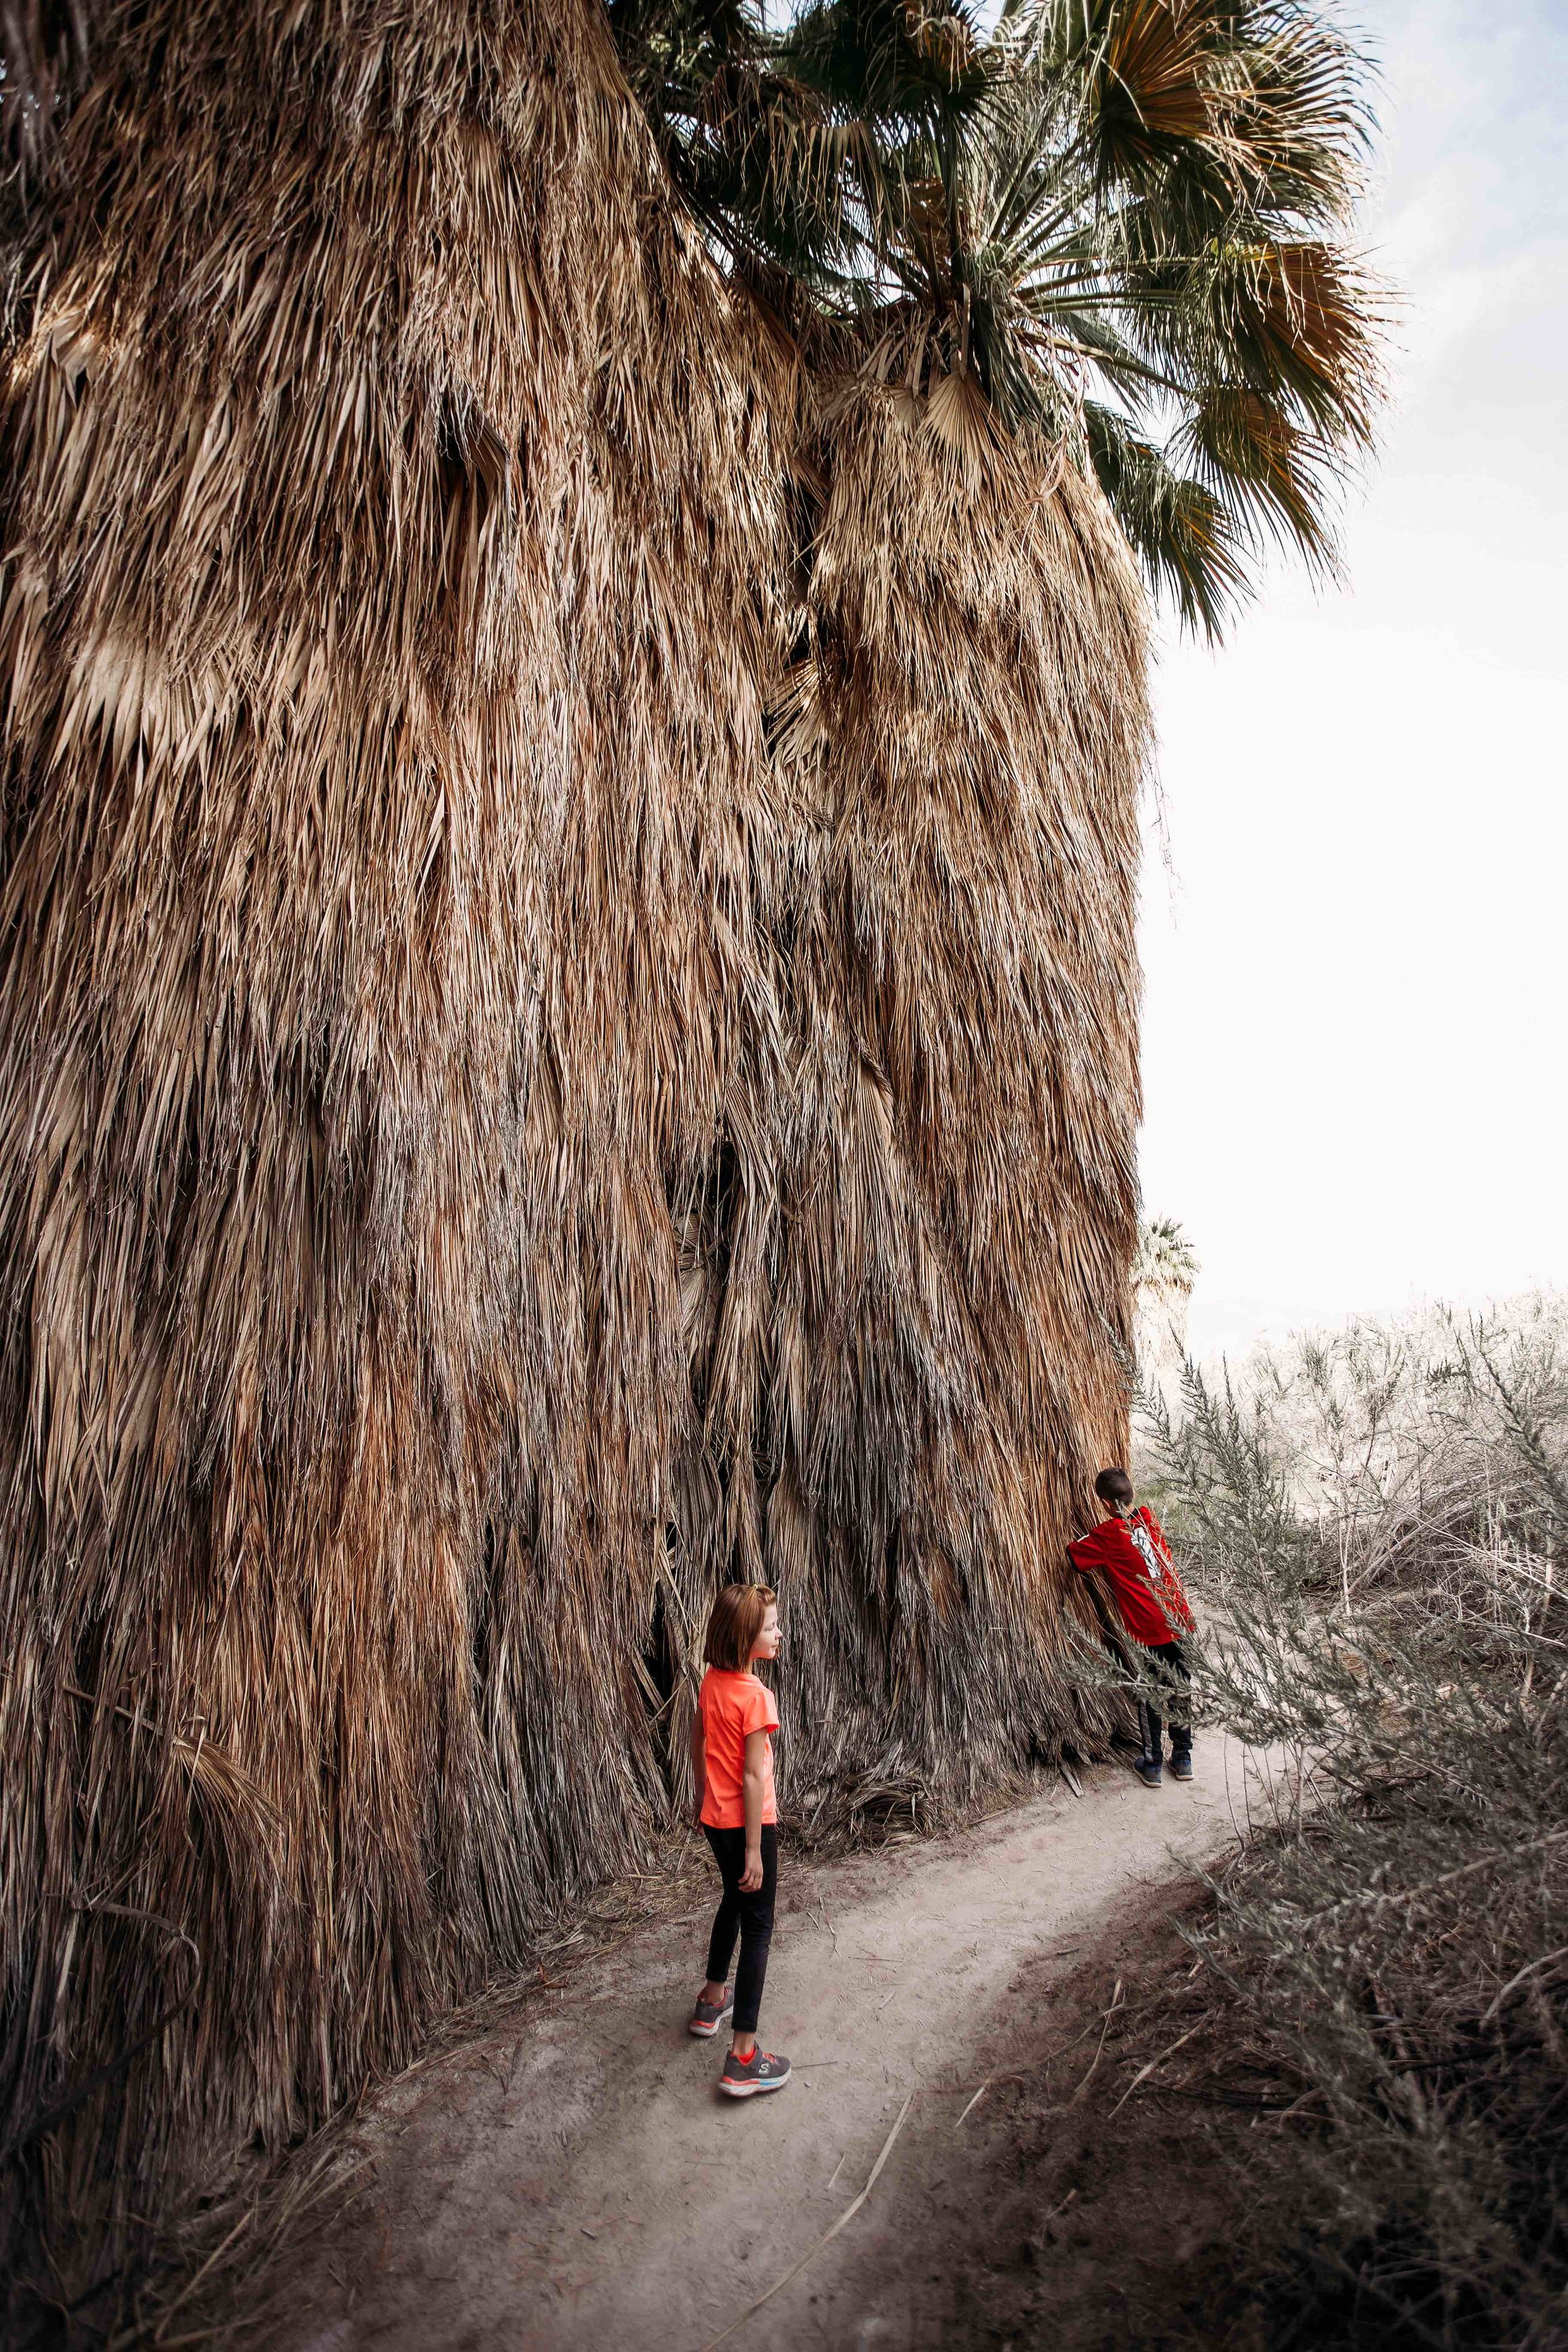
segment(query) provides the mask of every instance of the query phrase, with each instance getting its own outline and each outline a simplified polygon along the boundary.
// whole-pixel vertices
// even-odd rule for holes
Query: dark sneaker
[[[746,2097],[783,2087],[790,2078],[789,2060],[755,2048],[743,2061],[731,2051],[727,2057],[719,2085],[720,2092],[733,2097]]]
[[[1157,1789],[1162,1783],[1162,1767],[1160,1759],[1147,1755],[1140,1755],[1134,1761],[1134,1769],[1145,1786]]]
[[[689,2025],[689,2033],[700,2038],[712,2038],[726,2021],[731,2016],[733,2008],[733,1992],[731,1987],[726,1986],[721,2000],[716,2004],[698,1999]]]
[[[1191,1781],[1193,1778],[1193,1766],[1190,1753],[1173,1754],[1171,1759],[1171,1768],[1173,1778],[1179,1781]]]

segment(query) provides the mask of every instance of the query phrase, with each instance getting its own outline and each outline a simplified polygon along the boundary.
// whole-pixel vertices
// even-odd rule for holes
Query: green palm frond
[[[1172,597],[1186,624],[1215,635],[1248,583],[1252,559],[1268,541],[1290,545],[1319,569],[1333,562],[1335,499],[1372,440],[1380,392],[1381,295],[1347,238],[1371,138],[1367,62],[1313,0],[1010,0],[987,35],[958,0],[814,0],[777,32],[740,0],[616,0],[610,16],[671,168],[725,265],[771,287],[779,315],[834,325],[864,359],[918,330],[948,371],[973,373],[1001,428],[1042,427],[1076,447],[1098,477],[1155,592]]]
[[[1085,438],[1093,470],[1152,588],[1173,603],[1184,625],[1217,636],[1226,614],[1247,593],[1247,576],[1235,512],[1207,481],[1179,472],[1164,450],[1137,434],[1116,411],[1096,403],[1084,403]]]
[[[1135,1288],[1166,1296],[1185,1297],[1191,1294],[1202,1267],[1195,1249],[1179,1221],[1169,1217],[1140,1219],[1132,1275]]]

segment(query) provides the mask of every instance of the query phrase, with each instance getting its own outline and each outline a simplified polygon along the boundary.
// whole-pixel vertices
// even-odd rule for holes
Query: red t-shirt
[[[710,1667],[704,1675],[698,1699],[704,1734],[705,1785],[700,1817],[703,1823],[717,1828],[743,1828],[745,1824],[743,1778],[747,1736],[758,1731],[770,1734],[778,1727],[779,1716],[773,1694],[754,1674]],[[771,1736],[764,1741],[763,1824],[777,1823]]]
[[[1166,1643],[1194,1630],[1194,1619],[1173,1563],[1169,1544],[1152,1513],[1142,1506],[1126,1520],[1114,1516],[1067,1548],[1074,1568],[1085,1572],[1097,1568],[1106,1576],[1127,1633],[1145,1647]]]

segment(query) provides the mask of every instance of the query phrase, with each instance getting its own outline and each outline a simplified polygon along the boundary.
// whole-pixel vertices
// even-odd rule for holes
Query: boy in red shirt
[[[1124,1468],[1111,1465],[1096,1477],[1095,1494],[1114,1514],[1068,1548],[1073,1569],[1091,1578],[1090,1590],[1103,1622],[1107,1622],[1095,1575],[1108,1586],[1125,1633],[1144,1654],[1136,1663],[1172,1685],[1173,1695],[1190,1682],[1190,1666],[1182,1641],[1194,1631],[1194,1618],[1175,1571],[1169,1547],[1160,1525],[1147,1507],[1134,1508],[1133,1485]],[[1162,1718],[1142,1696],[1138,1705],[1142,1748],[1135,1768],[1146,1786],[1158,1787],[1162,1780]],[[1179,1780],[1192,1780],[1190,1722],[1170,1721],[1172,1776]]]

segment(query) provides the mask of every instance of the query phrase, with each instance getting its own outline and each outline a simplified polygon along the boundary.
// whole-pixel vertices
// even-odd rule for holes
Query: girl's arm
[[[758,1731],[747,1735],[744,1755],[743,1792],[745,1839],[744,1868],[740,1882],[741,1890],[753,1893],[762,1887],[763,1872],[761,1844],[762,1818],[764,1802],[767,1747],[767,1732]]]
[[[690,1737],[690,1755],[694,1785],[693,1821],[700,1823],[705,1798],[706,1768],[705,1763],[705,1736],[701,1712],[700,1708],[693,1715]]]

